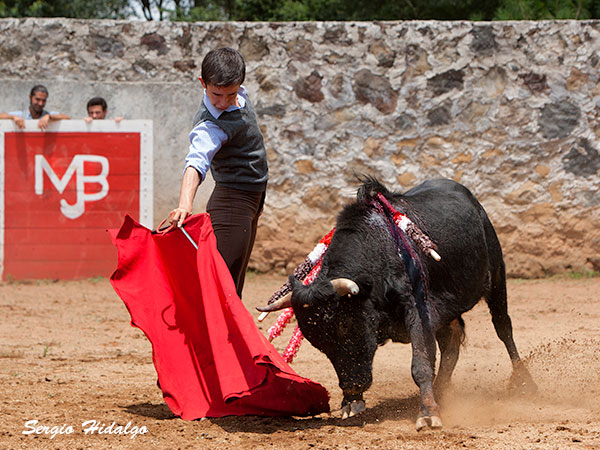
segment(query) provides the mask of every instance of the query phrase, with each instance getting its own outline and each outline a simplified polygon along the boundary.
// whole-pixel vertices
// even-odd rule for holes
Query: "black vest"
[[[194,127],[202,122],[211,121],[220,127],[227,136],[227,140],[214,156],[211,165],[211,173],[216,184],[231,188],[249,191],[265,192],[268,178],[268,171],[266,151],[262,135],[258,126],[254,109],[247,97],[245,107],[231,112],[223,112],[218,119],[214,118],[202,102],[199,109],[194,118]]]

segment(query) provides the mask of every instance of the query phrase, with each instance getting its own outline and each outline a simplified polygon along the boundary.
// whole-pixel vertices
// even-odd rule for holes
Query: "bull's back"
[[[427,181],[405,193],[401,197],[409,206],[408,214],[414,214],[417,222],[422,221],[430,234],[436,235],[444,241],[451,240],[452,236],[460,236],[466,233],[473,233],[480,231],[479,226],[483,227],[484,223],[489,220],[483,208],[470,191],[464,186],[452,180],[446,178]]]
[[[412,213],[438,248],[443,261],[435,262],[427,257],[427,264],[430,275],[430,287],[432,291],[442,291],[453,290],[456,295],[460,294],[466,303],[475,303],[484,295],[489,287],[489,272],[497,269],[497,264],[502,264],[500,246],[492,226],[483,207],[466,187],[452,180],[444,179],[427,181],[403,194],[402,198],[409,206],[408,215]]]

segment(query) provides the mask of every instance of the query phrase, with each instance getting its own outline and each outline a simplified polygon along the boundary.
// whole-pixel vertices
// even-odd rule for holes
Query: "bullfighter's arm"
[[[190,166],[188,166],[184,173],[181,185],[179,203],[178,207],[171,211],[169,215],[169,222],[173,225],[180,227],[182,226],[183,222],[192,212],[193,203],[196,193],[201,181],[200,175],[196,169]]]

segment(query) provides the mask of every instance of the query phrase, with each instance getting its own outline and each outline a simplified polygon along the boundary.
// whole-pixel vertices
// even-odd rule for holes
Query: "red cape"
[[[197,251],[181,230],[175,229],[164,234],[152,232],[127,216],[119,230],[108,230],[118,250],[118,267],[111,278],[112,285],[129,310],[133,326],[140,327],[152,344],[153,360],[158,376],[158,383],[167,404],[174,414],[186,420],[231,415],[259,415],[264,416],[313,415],[329,411],[329,394],[323,386],[296,374],[285,362],[256,326],[252,316],[240,301],[228,269],[216,247],[216,241],[208,214],[198,214],[187,219],[183,227],[198,245]]]

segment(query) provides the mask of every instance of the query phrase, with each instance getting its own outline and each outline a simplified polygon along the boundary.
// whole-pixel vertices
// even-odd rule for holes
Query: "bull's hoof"
[[[437,429],[442,429],[442,424],[441,419],[437,416],[429,416],[425,417],[419,417],[416,422],[416,430],[419,431],[423,430],[424,428]]]
[[[343,420],[357,415],[362,412],[366,410],[365,400],[355,400],[347,404],[342,407],[342,418]]]

